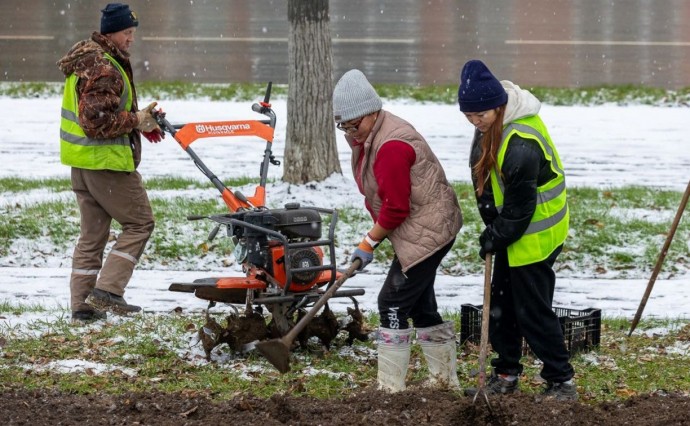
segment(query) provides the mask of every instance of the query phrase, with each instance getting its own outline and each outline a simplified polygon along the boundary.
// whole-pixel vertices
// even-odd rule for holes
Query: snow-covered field
[[[570,186],[612,187],[633,184],[683,191],[690,178],[690,146],[686,134],[687,108],[624,106],[560,107],[544,105],[541,113],[561,154]],[[42,177],[68,177],[69,169],[59,164],[58,138],[60,99],[19,99],[0,98],[0,109],[7,125],[0,137],[1,176]],[[444,166],[449,179],[455,181],[469,181],[468,156],[472,128],[454,105],[425,104],[399,101],[383,103],[385,108],[411,121],[426,138]],[[620,280],[592,278],[558,280],[554,305],[576,309],[601,308],[605,316],[634,316],[648,279]],[[67,308],[69,267],[14,268],[5,263],[0,270],[0,300],[56,307],[53,316],[64,315]],[[205,309],[206,303],[188,294],[167,292],[168,285],[175,281],[186,281],[211,275],[240,275],[240,271],[172,271],[154,268],[136,271],[125,296],[149,311],[166,312],[178,306],[195,310]],[[349,168],[349,149],[339,132],[338,146],[344,176],[329,178],[327,192],[279,183],[268,185],[267,196],[270,205],[279,206],[291,199],[328,208],[347,206],[361,207],[361,198],[357,192]],[[256,176],[263,151],[263,141],[233,138],[200,141],[193,147],[211,169],[222,176]],[[164,101],[160,103],[172,123],[236,119],[263,118],[250,110],[251,102]],[[145,143],[141,173],[145,177],[172,175],[205,180],[189,158],[170,137],[164,143],[153,145]],[[690,318],[690,276],[658,280],[645,310],[645,316]],[[481,304],[483,276],[439,276],[436,287],[441,309],[456,310],[464,303]],[[345,286],[366,288],[366,295],[359,300],[365,309],[375,309],[378,290],[384,278],[379,270],[353,277]],[[26,204],[56,197],[72,197],[71,193],[56,194],[46,191],[33,191],[19,195],[0,192],[0,206],[18,202]],[[286,120],[286,102],[279,100],[272,103],[279,120],[273,149],[277,158],[282,160]],[[27,320],[9,315],[0,322],[9,325]],[[279,179],[283,168],[272,166],[269,177]],[[666,215],[657,219],[671,224],[672,216]],[[689,235],[675,235],[679,239],[689,240]],[[344,310],[344,306],[335,305],[335,310]]]

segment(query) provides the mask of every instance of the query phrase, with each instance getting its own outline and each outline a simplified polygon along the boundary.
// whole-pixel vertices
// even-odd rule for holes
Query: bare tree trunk
[[[332,109],[332,95],[333,89],[331,41],[329,23],[329,7],[328,0],[288,0],[289,38],[289,72],[288,76],[287,129],[283,180],[290,183],[300,184],[312,181],[321,181],[334,173],[342,173],[338,157]]]

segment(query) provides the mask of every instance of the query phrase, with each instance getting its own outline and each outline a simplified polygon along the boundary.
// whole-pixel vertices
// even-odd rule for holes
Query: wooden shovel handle
[[[289,345],[309,323],[319,311],[347,279],[351,277],[354,272],[358,269],[361,263],[361,259],[356,258],[345,272],[341,276],[314,304],[307,314],[283,337],[283,341]]]
[[[488,353],[489,318],[490,314],[491,286],[492,258],[492,254],[487,252],[485,259],[484,289],[482,314],[480,346],[479,361],[479,371],[478,392],[483,390],[486,379],[486,360]]]
[[[648,283],[644,294],[634,318],[632,322],[628,337],[630,337],[635,329],[640,319],[657,277],[659,273],[681,218],[690,197],[690,180],[686,189],[667,237],[657,260],[655,267]]]

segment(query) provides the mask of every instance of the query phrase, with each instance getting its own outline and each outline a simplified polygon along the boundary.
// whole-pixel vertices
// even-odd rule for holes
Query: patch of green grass
[[[622,271],[645,265],[647,270],[651,270],[656,261],[680,202],[681,193],[634,186],[612,189],[574,188],[567,189],[571,216],[570,222],[571,230],[562,254],[558,262],[563,264],[577,264],[579,268],[604,273],[611,270]],[[690,250],[681,237],[673,241],[667,256],[667,271],[678,272],[685,268]],[[690,223],[686,221],[679,223],[678,233],[685,236],[690,230]],[[659,220],[660,213],[664,213],[668,220]]]
[[[604,189],[580,187],[568,188],[568,201],[570,209],[570,233],[556,267],[596,274],[605,274],[614,270],[621,277],[631,277],[629,271],[639,271],[640,265],[646,265],[649,270],[653,267],[680,201],[681,196],[679,192],[631,186],[614,189]],[[464,224],[457,237],[453,248],[442,264],[446,273],[457,274],[471,273],[477,274],[482,272],[483,264],[478,256],[479,246],[478,237],[485,227],[477,211],[475,198],[470,185],[455,183],[454,187],[463,212]],[[673,241],[667,262],[667,270],[673,273],[685,270],[690,250],[681,237]],[[690,222],[684,221],[679,226],[678,232],[685,236],[690,230]],[[658,219],[661,212],[670,218],[664,221]]]
[[[574,361],[579,368],[578,374],[579,383],[588,399],[597,400],[613,400],[619,398],[626,398],[636,394],[654,392],[659,390],[672,391],[688,389],[689,381],[688,376],[680,371],[681,365],[687,365],[689,356],[687,345],[690,326],[687,320],[661,320],[644,321],[638,326],[637,331],[649,330],[659,327],[669,328],[670,332],[663,335],[651,333],[637,334],[627,338],[628,325],[624,327],[611,327],[604,321],[601,347],[596,352],[577,356]],[[679,351],[674,349],[679,344],[686,348]]]
[[[32,240],[47,239],[54,245],[58,247],[65,247],[67,243],[72,241],[79,231],[78,217],[76,202],[47,201],[42,203],[26,206],[9,206],[0,210],[4,218],[0,223],[0,255],[6,255],[13,241],[17,239],[27,239]]]
[[[679,106],[687,104],[690,99],[690,87],[679,90],[667,90],[651,87],[631,85],[604,85],[600,86],[575,88],[531,87],[525,87],[544,103],[555,105],[599,105],[609,103],[613,103],[621,105],[634,104],[661,105],[675,105]],[[390,99],[411,99],[417,101],[433,102],[451,104],[457,103],[457,85],[437,85],[431,86],[386,84],[388,85],[374,85],[380,96]]]
[[[54,192],[71,191],[71,183],[69,178],[54,178],[30,179],[15,177],[2,177],[0,180],[0,192],[22,192],[42,189]],[[148,190],[177,190],[190,189],[211,188],[215,189],[210,181],[202,180],[196,180],[188,178],[169,176],[147,178],[145,181],[145,185]],[[231,177],[223,180],[226,186],[231,187],[238,187],[253,183],[258,184],[259,178],[241,177]]]
[[[71,190],[71,184],[69,179],[61,178],[29,179],[13,177],[4,177],[0,179],[0,192],[20,192],[32,190],[43,189],[55,192],[67,191]]]
[[[369,213],[364,210],[360,209],[346,207],[338,210],[338,221],[343,223],[354,224],[361,222],[371,221],[371,216],[370,218]],[[369,223],[366,224],[369,225]]]
[[[46,310],[42,305],[35,303],[18,303],[13,300],[0,300],[0,313],[9,313],[14,315],[18,315],[27,312],[45,312]]]
[[[612,103],[621,105],[634,104],[661,105],[681,105],[690,99],[690,87],[679,90],[668,90],[651,87],[632,85],[605,85],[601,86],[577,88],[558,88],[536,87],[527,88],[544,103],[556,105],[599,105],[607,103]]]
[[[374,342],[357,342],[350,347],[344,345],[344,334],[340,335],[328,352],[312,341],[307,349],[302,348],[291,351],[289,373],[281,375],[255,351],[244,354],[233,353],[223,344],[214,350],[214,363],[195,357],[193,336],[205,321],[201,314],[142,314],[130,318],[111,320],[105,325],[84,327],[72,324],[67,316],[53,321],[44,320],[26,324],[20,329],[0,329],[3,342],[0,364],[0,380],[30,389],[47,388],[85,394],[100,392],[119,394],[132,391],[197,392],[219,399],[226,399],[241,393],[266,398],[277,393],[324,398],[347,395],[359,388],[376,385],[377,362]],[[690,320],[673,318],[642,320],[632,338],[628,338],[629,321],[624,318],[603,318],[601,345],[590,352],[576,354],[572,359],[581,400],[586,403],[621,401],[633,396],[662,389],[667,392],[686,392],[690,385],[686,367],[690,357],[687,346],[690,335]],[[478,365],[478,347],[464,344],[458,351],[458,374],[462,387],[473,386],[478,378],[474,375]],[[539,393],[542,385],[537,378],[541,367],[531,354],[522,359],[525,370],[520,383],[522,393]],[[427,377],[426,362],[418,345],[414,344],[407,379],[408,383],[422,383]],[[66,373],[48,367],[52,363],[73,360],[91,362],[102,366],[87,375],[82,372]],[[444,312],[444,318],[455,322],[459,330],[459,312]],[[377,326],[377,317],[369,313],[367,320],[372,330]],[[663,333],[650,333],[663,328]]]
[[[0,96],[5,96],[13,98],[38,98],[62,96],[64,89],[64,84],[56,82],[0,82]]]
[[[219,232],[218,237],[211,242],[207,242],[210,231],[216,226],[215,222],[204,220],[190,222],[186,218],[191,215],[200,215],[205,216],[228,213],[227,208],[217,199],[194,200],[176,197],[172,199],[152,199],[151,203],[157,223],[163,223],[167,227],[166,232],[154,232],[149,241],[149,248],[144,255],[147,260],[166,263],[177,260],[190,259],[206,255],[210,252],[215,253],[220,256],[229,256],[232,252],[233,247],[229,238],[222,238],[225,233]]]
[[[221,214],[228,212],[218,193],[211,183],[189,179],[170,177],[148,179],[145,184],[148,190],[172,191],[186,189],[208,189],[208,198],[201,200],[193,198],[152,198],[151,202],[157,224],[158,232],[154,232],[144,259],[159,262],[172,261],[183,258],[193,258],[209,251],[216,252],[223,256],[228,256],[232,252],[229,239],[219,238],[212,244],[205,244],[206,238],[213,225],[209,222],[189,222],[186,216]],[[21,239],[32,240],[46,240],[56,247],[56,251],[63,252],[76,241],[79,234],[79,213],[76,201],[72,196],[63,201],[44,201],[26,205],[19,203],[5,207],[0,210],[4,217],[0,224],[0,256],[8,255],[13,242]],[[55,192],[71,191],[70,179],[29,179],[7,178],[0,180],[0,191],[13,193],[47,188]],[[226,185],[233,187],[238,187],[252,183],[259,183],[257,179],[240,177],[227,180]],[[122,229],[114,220],[111,227],[116,234]]]
[[[605,189],[578,187],[568,189],[570,212],[570,233],[556,265],[560,270],[581,271],[592,276],[603,275],[624,278],[640,278],[649,274],[656,262],[681,199],[681,192],[639,187]],[[216,189],[208,182],[189,179],[163,177],[147,180],[145,184],[149,190],[156,221],[156,227],[140,265],[144,269],[154,264],[185,269],[199,266],[205,256],[216,265],[219,259],[231,258],[232,245],[222,230],[212,243],[206,240],[215,223],[208,221],[188,221],[187,216],[222,214],[229,212]],[[55,246],[54,253],[67,253],[79,234],[79,212],[72,196],[26,204],[19,203],[0,208],[5,220],[0,221],[0,256],[8,256],[14,242],[21,240],[30,248],[33,240],[37,251],[46,240]],[[441,268],[444,273],[452,275],[483,273],[483,263],[478,255],[478,238],[485,226],[479,216],[471,186],[466,183],[453,183],[463,213],[464,223],[449,254],[444,258]],[[362,208],[346,207],[338,210],[338,223],[336,229],[336,246],[341,249],[358,244],[371,223],[368,212]],[[663,274],[677,274],[689,271],[690,248],[681,236],[673,240],[667,255]],[[56,192],[69,189],[68,180],[55,180],[45,184],[39,180],[12,179],[4,181],[5,192],[28,190],[43,187],[52,187]],[[393,258],[392,246],[385,241],[375,252],[375,262],[385,264]],[[229,179],[227,185],[234,188],[257,183],[254,178]],[[690,221],[682,219],[676,232],[679,236],[690,234]],[[188,195],[178,191],[197,188],[201,190]],[[326,217],[322,226],[325,233],[331,219]],[[117,234],[121,228],[113,221],[112,229]],[[172,191],[172,195],[154,191]]]
[[[255,101],[265,93],[268,82],[264,83],[244,83],[222,84],[205,84],[182,82],[178,81],[172,82],[161,82],[145,81],[137,84],[137,90],[140,94],[140,97],[145,97],[155,99],[208,99],[214,101]],[[271,94],[271,99],[282,98],[286,98],[288,89],[286,85],[273,84]]]
[[[690,87],[677,90],[667,90],[651,87],[635,85],[602,86],[573,88],[527,87],[544,103],[556,105],[598,105],[607,103],[624,104],[640,104],[674,106],[687,105],[690,101]],[[214,101],[255,101],[264,94],[267,83],[203,84],[177,81],[169,82],[142,81],[136,85],[140,97],[160,100],[189,99],[206,99]],[[378,84],[374,86],[381,97],[389,99],[407,99],[417,101],[453,104],[457,103],[457,85],[426,85]],[[62,96],[63,83],[45,82],[2,82],[0,86],[0,95],[16,98],[49,97]],[[287,85],[275,84],[272,89],[272,99],[285,98],[288,92]]]
[[[180,99],[196,99],[244,101],[252,101],[262,96],[265,92],[268,83],[203,84],[177,81],[167,82],[142,81],[137,83],[137,91],[140,98],[148,98],[161,100]],[[62,95],[64,87],[62,82],[1,82],[0,87],[0,95],[15,98],[53,97]],[[272,98],[287,96],[287,85],[272,85]]]
[[[169,176],[164,176],[162,177],[153,177],[145,180],[145,187],[149,190],[175,190],[194,189],[209,188],[215,191],[217,190],[210,181],[204,180],[193,180],[188,178]],[[227,187],[234,188],[253,183],[254,184],[259,184],[259,178],[241,177],[233,177],[231,178],[224,178],[223,181]]]

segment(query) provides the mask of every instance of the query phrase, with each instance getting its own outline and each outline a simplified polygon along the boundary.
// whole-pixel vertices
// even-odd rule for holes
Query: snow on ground
[[[687,118],[688,108],[659,107],[638,105],[624,106],[577,106],[571,107],[543,105],[541,114],[560,152],[566,171],[569,185],[616,186],[635,184],[683,190],[687,184],[690,165],[690,151],[683,124]],[[58,136],[60,99],[18,99],[0,98],[0,108],[7,123],[0,140],[3,165],[0,176],[23,176],[38,177],[69,176],[69,168],[60,165]],[[473,129],[455,105],[427,104],[398,101],[384,102],[384,108],[408,120],[424,135],[443,164],[450,181],[469,181],[468,155]],[[192,146],[208,166],[220,176],[256,176],[264,145],[259,139],[230,138],[222,139],[203,139]],[[168,120],[173,123],[201,121],[261,119],[265,117],[251,111],[251,102],[165,101],[159,104],[166,111]],[[205,179],[183,151],[169,138],[159,145],[144,144],[144,160],[139,169],[144,177],[174,175]],[[277,159],[282,160],[286,127],[286,101],[278,100],[272,103],[278,119],[273,149]],[[349,167],[349,148],[338,131],[338,149],[344,175],[351,178]],[[279,178],[282,174],[282,167],[270,167],[270,177]],[[268,199],[274,198],[276,194],[268,193]]]
[[[618,317],[633,317],[647,284],[647,279],[631,280],[591,279],[558,279],[556,288],[554,305],[579,310],[590,308],[602,309],[603,316]],[[167,291],[172,282],[190,282],[197,278],[224,276],[241,276],[240,272],[232,271],[215,272],[185,271],[136,270],[127,290],[126,299],[142,306],[149,312],[170,312],[179,307],[186,311],[200,311],[207,308],[207,302],[185,293]],[[0,300],[8,300],[25,305],[37,304],[49,309],[66,309],[69,298],[69,270],[65,268],[3,268],[0,289]],[[645,312],[647,316],[679,318],[690,318],[690,292],[688,276],[675,279],[659,280],[655,283],[653,294],[646,305]],[[463,304],[481,305],[483,289],[483,276],[452,276],[438,275],[436,283],[436,290],[440,310],[455,311]],[[343,288],[364,288],[365,296],[357,297],[361,308],[375,312],[377,292],[386,277],[382,274],[360,273],[348,280]],[[350,299],[333,299],[331,305],[334,311],[344,312],[346,306],[351,306]],[[12,316],[7,317],[4,321],[12,324]]]
[[[690,148],[686,135],[687,108],[640,106],[621,106],[563,107],[544,105],[541,113],[560,152],[570,186],[611,187],[634,184],[683,191],[688,182],[690,166]],[[68,177],[69,169],[59,164],[58,136],[60,99],[18,99],[0,98],[0,109],[7,125],[0,139],[0,152],[3,162],[0,177]],[[468,157],[472,128],[455,106],[395,101],[383,103],[385,108],[411,121],[426,138],[444,166],[450,180],[467,182],[469,178]],[[605,316],[634,316],[648,280],[572,279],[558,279],[554,305],[575,309],[600,308]],[[46,316],[64,316],[68,301],[69,264],[57,267],[18,268],[0,264],[0,301],[27,304],[40,304],[56,310]],[[215,271],[191,271],[137,270],[127,290],[126,298],[152,312],[167,312],[179,307],[189,310],[203,310],[207,303],[188,294],[167,292],[169,284],[214,275],[239,276],[241,272],[230,269]],[[333,176],[316,191],[311,185],[295,186],[279,182],[269,185],[266,193],[271,208],[292,200],[328,208],[362,205],[349,169],[349,149],[338,132],[338,148],[344,176]],[[256,176],[265,143],[256,139],[203,139],[192,146],[207,165],[221,177]],[[182,123],[198,121],[262,119],[250,109],[250,102],[166,101],[160,103],[172,123]],[[205,180],[184,151],[169,136],[163,143],[152,145],[145,142],[141,172],[144,178],[172,175]],[[683,276],[658,281],[644,311],[646,316],[678,318],[690,318],[690,277]],[[462,303],[481,304],[483,276],[439,276],[436,287],[441,310],[458,310]],[[365,287],[366,295],[359,300],[365,309],[375,310],[377,292],[384,278],[380,271],[353,277],[345,287]],[[0,206],[16,203],[29,204],[48,199],[71,197],[70,193],[55,193],[37,190],[19,194],[0,193]],[[278,119],[273,149],[277,159],[282,160],[286,121],[286,101],[279,100],[272,103]],[[0,321],[0,326],[11,327],[25,321],[29,317],[6,315]],[[279,179],[283,168],[271,166],[269,177]],[[654,220],[671,223],[673,217],[661,215]],[[152,191],[152,197],[171,195],[165,191]],[[335,303],[334,309],[344,311],[344,305]],[[615,212],[611,214],[637,214],[631,211]],[[190,196],[199,191],[190,189]],[[675,237],[689,239],[685,234]]]

